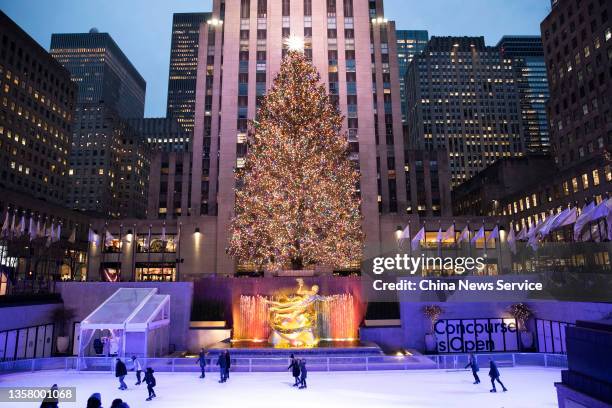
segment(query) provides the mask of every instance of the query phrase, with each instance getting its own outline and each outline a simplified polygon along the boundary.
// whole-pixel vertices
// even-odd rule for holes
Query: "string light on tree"
[[[361,260],[364,237],[361,228],[360,202],[356,190],[359,176],[354,164],[348,157],[348,143],[345,135],[341,133],[343,118],[337,108],[331,103],[318,73],[302,52],[291,49],[282,61],[280,70],[269,91],[263,99],[255,121],[250,122],[248,149],[243,168],[237,170],[236,211],[232,220],[229,253],[241,263],[250,263],[262,268],[274,270],[290,267],[294,269],[322,265],[340,268]]]

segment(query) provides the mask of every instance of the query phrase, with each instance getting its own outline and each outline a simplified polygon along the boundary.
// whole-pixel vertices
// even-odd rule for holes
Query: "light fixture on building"
[[[195,229],[194,233],[196,234],[200,234],[200,229],[199,227],[195,227]]]
[[[131,229],[128,229],[126,237],[127,242],[132,242],[133,237],[133,233]]]
[[[385,18],[381,16],[373,18],[372,18],[371,22],[373,23],[371,24],[384,24],[388,22],[389,21]]]
[[[218,18],[213,18],[208,20],[207,19],[207,24],[214,26],[219,26],[223,24],[223,20],[217,19]]]
[[[399,240],[401,236],[403,230],[401,226],[399,225],[398,225],[395,232],[396,239]]]

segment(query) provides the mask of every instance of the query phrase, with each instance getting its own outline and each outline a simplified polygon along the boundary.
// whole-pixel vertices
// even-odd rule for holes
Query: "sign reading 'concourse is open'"
[[[492,318],[490,319],[450,319],[438,320],[434,326],[434,330],[437,340],[439,353],[489,352],[518,351],[518,330],[515,318]]]

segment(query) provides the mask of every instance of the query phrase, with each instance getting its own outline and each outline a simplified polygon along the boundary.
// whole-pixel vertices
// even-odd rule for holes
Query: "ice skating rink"
[[[292,387],[293,380],[290,373],[232,373],[229,382],[219,385],[217,373],[208,373],[204,380],[198,378],[199,373],[156,373],[157,383],[156,392],[158,397],[149,403],[145,401],[147,394],[145,384],[135,387],[135,374],[130,372],[126,382],[130,388],[126,391],[119,391],[116,379],[109,373],[79,373],[72,371],[42,371],[31,373],[0,375],[0,387],[19,386],[49,386],[56,382],[59,386],[77,386],[77,403],[59,403],[60,408],[73,407],[85,408],[88,397],[94,392],[101,392],[103,407],[108,408],[114,398],[120,397],[133,408],[147,407],[166,408],[213,407],[311,408],[316,407],[347,407],[354,408],[369,407],[434,407],[541,408],[557,406],[554,382],[560,381],[560,370],[541,368],[500,368],[502,381],[510,390],[506,393],[489,393],[490,385],[487,374],[488,370],[483,367],[480,372],[481,384],[475,385],[470,371],[421,370],[403,371],[353,372],[310,372],[308,378],[308,389],[299,390]],[[14,404],[0,403],[0,407],[38,407],[40,404],[22,403]]]

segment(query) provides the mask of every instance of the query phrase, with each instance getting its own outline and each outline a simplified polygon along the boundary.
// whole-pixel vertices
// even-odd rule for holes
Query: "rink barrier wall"
[[[468,361],[468,355],[464,354],[450,355],[404,356],[372,356],[324,357],[306,357],[308,371],[372,371],[428,369],[463,370]],[[115,357],[54,357],[50,358],[28,359],[0,362],[0,374],[49,370],[71,370],[114,373]],[[478,354],[477,359],[482,370],[488,367],[488,358],[492,358],[499,367],[533,366],[538,367],[567,368],[567,356],[560,354],[536,353],[497,353],[493,354]],[[286,372],[289,364],[289,358],[232,358],[231,372]],[[200,368],[195,358],[141,358],[142,367],[151,367],[157,372],[199,372]],[[206,372],[219,372],[216,363],[216,356],[212,356],[206,368]],[[127,361],[128,369],[131,369],[131,363]]]

